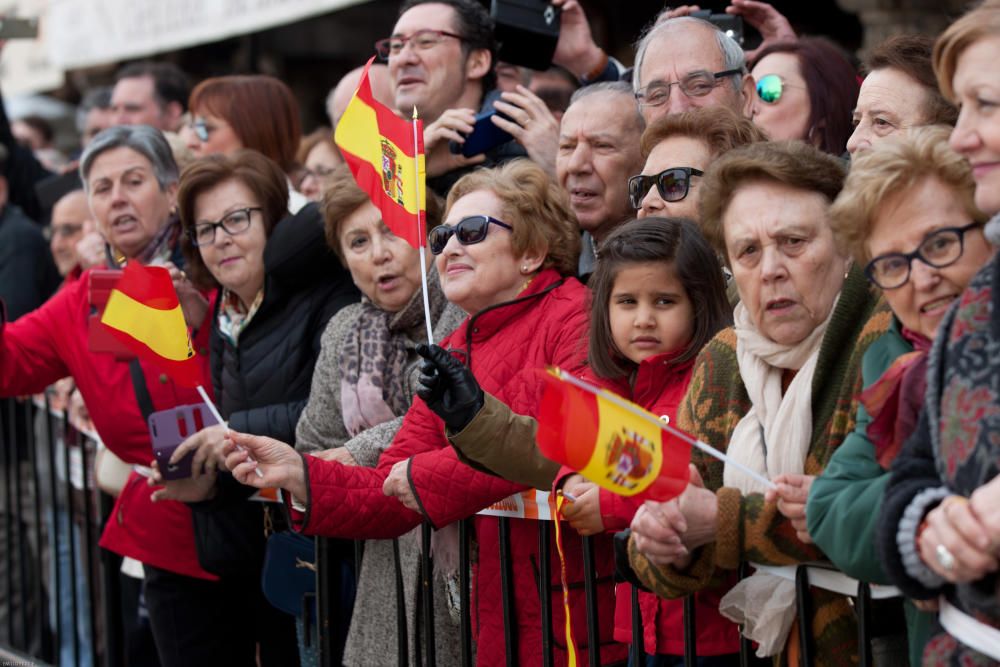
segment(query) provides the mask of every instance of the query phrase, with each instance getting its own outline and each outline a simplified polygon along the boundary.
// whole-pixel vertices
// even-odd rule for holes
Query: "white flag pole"
[[[418,252],[420,260],[422,295],[428,344],[434,344],[430,310],[427,277],[426,253],[427,247],[423,216],[421,212],[421,205],[420,170],[418,150],[418,114],[417,109],[414,105],[412,115],[414,162],[414,186],[416,197],[418,236],[419,241]]]
[[[629,402],[622,399],[611,392],[603,391],[583,381],[560,369],[557,369],[558,377],[563,380],[590,393],[603,397],[616,405],[649,423],[654,424],[662,430],[687,442],[707,454],[725,463],[735,467],[745,474],[767,486],[771,489],[778,489],[773,482],[762,475],[707,444],[661,421],[639,409]]]
[[[207,393],[202,385],[198,385],[197,390],[199,394],[217,422],[217,423],[226,427],[228,432],[228,425],[222,417],[216,406]],[[262,472],[259,468],[255,468],[254,470],[257,476],[261,478],[264,476]],[[242,451],[245,449],[241,446],[237,445],[237,448]],[[248,457],[250,461],[256,463],[256,462],[252,457]]]

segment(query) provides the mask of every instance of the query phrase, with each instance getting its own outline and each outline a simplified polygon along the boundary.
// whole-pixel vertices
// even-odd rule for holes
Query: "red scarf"
[[[926,390],[926,375],[927,357],[932,341],[921,334],[902,328],[902,336],[913,346],[914,350],[898,357],[879,379],[861,393],[860,399],[871,419],[867,429],[867,435],[874,445],[878,462],[883,468],[888,469],[907,438],[914,430],[922,408],[923,397]]]

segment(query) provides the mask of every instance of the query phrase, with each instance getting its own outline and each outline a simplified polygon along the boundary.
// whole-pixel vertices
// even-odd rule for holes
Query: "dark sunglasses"
[[[759,98],[764,102],[768,104],[775,104],[780,100],[785,88],[792,88],[797,87],[783,81],[779,75],[775,74],[769,74],[761,77],[756,83],[756,91]]]
[[[637,210],[641,208],[643,200],[650,189],[655,185],[659,195],[664,201],[671,202],[681,201],[689,194],[691,176],[704,176],[703,171],[688,167],[676,167],[664,170],[654,175],[637,175],[630,178],[628,182],[629,200],[632,207]]]
[[[513,227],[488,215],[476,215],[464,218],[454,225],[441,224],[430,231],[428,235],[428,244],[432,254],[437,255],[443,251],[453,234],[462,245],[473,245],[481,242],[486,238],[489,225],[491,223],[511,231]]]

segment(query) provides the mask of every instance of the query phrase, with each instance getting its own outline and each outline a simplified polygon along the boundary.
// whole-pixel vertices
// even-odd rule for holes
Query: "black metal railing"
[[[114,667],[126,664],[118,572],[121,559],[97,547],[97,536],[111,512],[113,499],[95,488],[93,472],[97,441],[73,428],[61,413],[49,409],[48,401],[6,400],[0,406],[1,526],[4,531],[0,561],[0,662],[35,664]],[[340,663],[343,647],[333,630],[346,622],[336,602],[342,598],[340,561],[353,555],[356,577],[360,572],[365,542],[359,540],[345,550],[343,541],[317,539],[317,608],[319,664],[329,667]],[[409,635],[406,612],[397,615],[398,665],[409,665],[411,652],[420,666],[435,667],[434,563],[430,550],[431,526],[421,526],[421,550],[416,631]],[[555,547],[551,521],[538,521],[537,587],[541,612],[541,660],[546,667],[554,664],[555,632],[552,609],[563,602],[552,586],[550,558]],[[511,531],[515,518],[498,518],[504,644],[508,665],[518,665],[518,633]],[[472,596],[472,547],[475,518],[459,522],[459,619],[461,665],[473,665]],[[594,560],[594,540],[568,532],[563,540],[582,539],[588,665],[600,665],[601,619],[614,612],[598,605],[598,577]],[[808,569],[800,567],[796,577],[802,665],[813,665]],[[860,585],[856,601],[861,665],[871,665],[871,594],[867,584]],[[644,651],[639,591],[631,590],[632,665],[642,664]],[[684,600],[685,665],[694,665],[697,657],[694,597]],[[748,640],[741,641],[741,665],[760,665]],[[404,608],[403,578],[397,551],[395,583],[399,610]],[[409,637],[415,636],[419,646],[409,647]]]

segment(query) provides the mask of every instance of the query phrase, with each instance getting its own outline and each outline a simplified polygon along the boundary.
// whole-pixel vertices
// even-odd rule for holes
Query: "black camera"
[[[561,10],[546,0],[491,0],[491,16],[494,21],[494,33],[499,45],[498,60],[540,71],[546,70],[550,67],[560,33]]]
[[[724,13],[713,13],[709,10],[699,10],[701,11],[692,12],[690,16],[708,21],[735,40],[741,47],[744,43],[744,29],[743,18],[738,15],[732,15]]]

